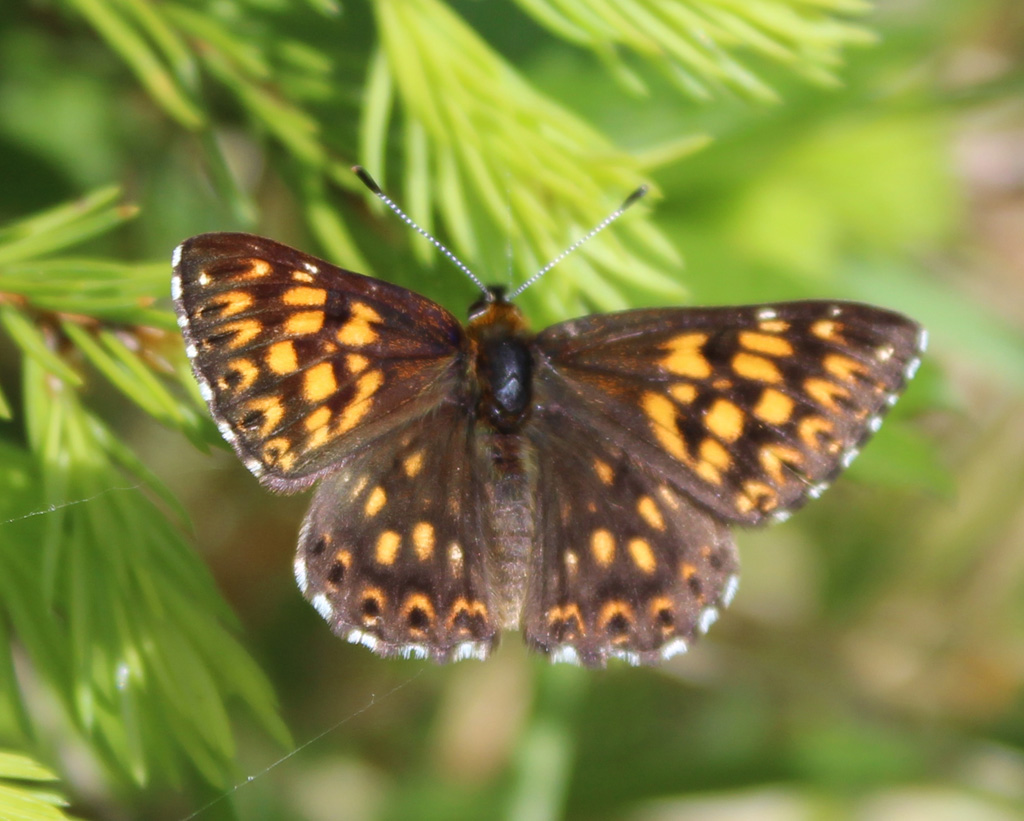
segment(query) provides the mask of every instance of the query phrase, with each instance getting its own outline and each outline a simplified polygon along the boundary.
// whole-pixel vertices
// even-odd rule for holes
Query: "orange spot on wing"
[[[375,516],[387,504],[387,495],[382,486],[378,485],[373,489],[368,497],[364,507],[365,514],[369,517]]]
[[[345,407],[341,413],[335,431],[339,433],[347,432],[357,425],[372,407],[372,397],[383,382],[383,374],[377,370],[367,372],[357,380],[355,396]]]
[[[831,410],[839,410],[836,398],[846,398],[850,395],[848,390],[841,386],[826,380],[818,378],[810,378],[804,381],[804,389],[808,396],[821,405]]]
[[[324,320],[324,315],[323,311],[302,311],[290,315],[285,321],[283,328],[284,333],[290,335],[307,335],[319,332],[323,326]]]
[[[297,356],[294,344],[291,340],[285,340],[273,344],[267,350],[265,360],[270,370],[277,374],[285,374],[294,372],[298,367]]]
[[[354,302],[350,308],[350,315],[347,321],[337,330],[336,339],[340,344],[351,347],[363,347],[372,343],[379,337],[377,332],[370,323],[379,323],[381,319],[380,315],[366,304],[359,302]]]
[[[303,379],[303,397],[311,404],[320,402],[335,393],[338,387],[334,372],[333,364],[329,362],[322,362],[305,371]]]
[[[643,539],[635,538],[628,542],[627,548],[634,563],[641,571],[647,574],[653,573],[657,566],[657,563],[652,549],[649,542]]]
[[[346,365],[349,371],[354,374],[357,374],[365,370],[369,363],[369,360],[364,356],[357,354],[348,354],[345,358]]]
[[[225,390],[230,390],[236,393],[242,393],[254,384],[259,375],[259,369],[250,359],[240,358],[229,361],[225,373],[218,382],[218,386]],[[229,378],[233,374],[235,378]]]
[[[674,629],[674,618],[672,601],[666,596],[656,596],[651,601],[648,608],[652,618],[660,628],[663,634],[668,634]]]
[[[760,356],[741,352],[734,356],[731,364],[733,370],[737,375],[751,380],[769,383],[777,383],[782,381],[782,377],[777,367],[772,361]]]
[[[692,403],[699,393],[696,386],[690,383],[675,383],[670,386],[668,390],[669,394],[675,399],[682,404],[688,404]]]
[[[308,415],[303,422],[304,427],[315,437],[319,432],[326,432],[327,427],[332,415],[330,409],[324,406],[321,406]]]
[[[719,399],[705,412],[704,423],[708,430],[719,438],[727,442],[732,442],[739,438],[742,433],[744,425],[744,413],[736,404],[724,399]]]
[[[250,308],[253,303],[253,297],[248,291],[231,291],[219,294],[213,301],[219,306],[219,318],[225,318],[240,313]]]
[[[326,303],[327,293],[324,289],[300,286],[290,288],[284,292],[282,299],[285,304],[291,306],[303,306],[308,307],[321,306]]]
[[[427,561],[433,554],[435,543],[435,531],[433,526],[429,523],[424,521],[416,524],[413,529],[412,534],[414,548],[417,556],[422,561]]]
[[[798,428],[798,435],[808,448],[812,450],[818,451],[822,449],[822,444],[819,437],[824,436],[829,436],[833,430],[833,424],[828,420],[819,416],[809,416],[800,421]]]
[[[236,320],[219,326],[212,332],[218,335],[224,333],[232,334],[231,338],[225,341],[231,349],[241,348],[262,334],[264,327],[260,321],[253,319],[245,319],[243,320]]]
[[[362,621],[364,625],[370,626],[379,623],[382,618],[387,605],[387,598],[383,591],[377,587],[367,587],[362,591],[361,598]]]
[[[390,566],[395,562],[401,542],[401,538],[399,534],[393,531],[388,530],[382,532],[378,538],[375,548],[375,559],[377,563],[386,566]]]
[[[591,551],[595,561],[600,566],[605,568],[611,565],[615,557],[615,540],[611,533],[605,529],[596,529],[591,536]]]
[[[244,422],[249,414],[255,415],[259,423],[258,430],[260,436],[267,437],[274,431],[283,417],[284,409],[280,396],[273,395],[249,400],[243,407],[240,422]]]
[[[722,480],[721,472],[709,462],[703,461],[699,461],[694,466],[694,471],[704,480],[712,484],[721,484]]]
[[[773,388],[765,388],[753,410],[754,415],[770,425],[782,425],[790,419],[795,404],[793,400],[784,394]]]
[[[334,556],[334,565],[339,565],[341,569],[341,573],[336,576],[332,573],[328,574],[325,580],[325,585],[330,591],[338,591],[338,581],[344,577],[346,571],[350,568],[352,561],[352,557],[350,551],[343,549],[338,549]],[[325,535],[324,540],[329,543],[329,536]]]
[[[864,365],[851,358],[831,353],[824,358],[823,365],[826,371],[836,378],[842,381],[852,383],[869,370]]]
[[[673,456],[682,462],[688,462],[689,456],[685,441],[676,424],[676,407],[670,399],[654,392],[648,391],[643,396],[641,400],[643,410],[650,421],[652,430],[662,447]]]
[[[777,507],[778,501],[778,497],[774,489],[762,482],[754,480],[749,480],[743,483],[743,489],[744,493],[752,505],[764,512],[770,511]]]
[[[561,628],[559,632],[562,638],[571,638],[581,636],[585,634],[584,622],[579,607],[575,604],[567,604],[552,606],[547,613],[548,626],[554,627],[558,624]]]
[[[416,477],[422,469],[423,463],[423,451],[420,450],[407,457],[403,461],[403,469],[407,477],[412,478]]]
[[[781,444],[766,444],[760,449],[759,456],[762,466],[776,485],[783,485],[787,478],[785,471],[785,467],[794,468],[802,464],[803,458],[801,453],[795,449]]]
[[[840,336],[841,324],[831,320],[819,320],[811,325],[811,333],[820,338],[831,341],[842,341],[842,337]]]
[[[232,278],[244,280],[258,279],[269,275],[273,270],[272,265],[265,260],[257,258],[252,258],[241,263],[248,267],[241,271]]]
[[[487,607],[481,602],[477,600],[471,600],[465,597],[458,597],[451,607],[447,623],[448,629],[454,629],[457,623],[462,622],[458,626],[458,632],[463,633],[473,632],[468,622],[478,619],[485,620],[488,614]]]
[[[720,443],[713,439],[707,438],[702,441],[700,447],[700,458],[720,469],[726,469],[732,464],[732,458],[728,451]]]
[[[407,596],[402,607],[402,616],[412,632],[420,636],[426,635],[428,631],[435,621],[436,615],[432,604],[424,593],[412,593]],[[412,616],[416,611],[420,612],[426,624],[412,624]]]
[[[284,437],[277,437],[264,443],[261,451],[262,459],[266,463],[284,471],[288,471],[293,467],[295,460],[295,455],[290,452],[292,442]]]
[[[657,505],[651,497],[645,495],[640,498],[637,505],[637,510],[639,514],[647,523],[651,527],[659,531],[664,530],[665,526],[664,520]]]
[[[685,333],[677,336],[667,341],[663,348],[666,352],[666,356],[661,360],[662,367],[671,373],[681,376],[693,378],[705,378],[711,375],[711,366],[700,350],[709,337],[705,333]]]
[[[749,331],[739,332],[738,338],[740,345],[748,350],[780,357],[792,355],[794,351],[790,342],[783,337]]]
[[[606,630],[612,622],[616,622],[618,638],[627,638],[628,626],[634,622],[634,611],[627,602],[614,600],[606,603],[601,607],[598,618],[598,625],[601,630]]]
[[[602,460],[594,458],[593,463],[593,467],[601,482],[606,485],[612,485],[614,478],[614,472],[611,466]]]

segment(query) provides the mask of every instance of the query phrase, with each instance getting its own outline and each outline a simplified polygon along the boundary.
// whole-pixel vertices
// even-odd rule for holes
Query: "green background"
[[[1015,0],[862,3],[858,0],[463,2],[381,0],[366,2],[58,0],[3,4],[0,22],[0,818],[320,819],[1013,819],[1024,813],[1024,217],[1024,8]],[[347,169],[363,163],[390,193],[488,282],[522,281],[647,181],[653,194],[522,297],[535,327],[593,311],[666,304],[733,304],[799,298],[855,298],[899,309],[928,326],[932,342],[919,376],[846,478],[784,526],[738,534],[744,573],[738,597],[701,644],[658,669],[578,670],[530,656],[512,634],[487,663],[390,662],[337,640],[294,588],[291,557],[306,499],[266,494],[221,442],[191,379],[169,303],[170,250],[186,236],[212,230],[251,230],[417,290],[462,316],[475,290],[459,272],[376,204]]]

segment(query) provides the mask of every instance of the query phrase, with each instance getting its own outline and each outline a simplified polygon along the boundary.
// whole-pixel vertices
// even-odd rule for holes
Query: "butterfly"
[[[189,238],[173,253],[173,297],[194,375],[223,436],[259,481],[274,491],[296,492],[320,482],[302,525],[294,567],[299,588],[337,635],[383,655],[450,661],[488,656],[505,629],[521,629],[529,646],[556,661],[603,667],[611,657],[636,665],[658,663],[685,651],[715,620],[737,590],[739,563],[731,527],[781,521],[824,489],[851,462],[918,367],[927,336],[919,325],[894,311],[850,302],[806,301],[736,307],[642,309],[572,318],[535,333],[502,288],[485,288],[463,324],[445,308],[403,287],[348,271],[269,239],[242,233],[210,233]]]

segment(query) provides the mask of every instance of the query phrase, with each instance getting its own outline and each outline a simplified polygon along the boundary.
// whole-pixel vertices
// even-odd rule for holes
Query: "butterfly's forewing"
[[[175,252],[173,296],[193,369],[217,423],[244,463],[266,484],[278,490],[299,490],[334,468],[348,454],[422,416],[445,399],[460,395],[464,334],[458,321],[440,306],[406,289],[344,270],[273,241],[248,234],[213,233],[187,239]]]
[[[295,567],[300,588],[339,636],[364,645],[384,656],[430,657],[437,661],[485,657],[497,642],[500,628],[494,617],[493,594],[486,584],[484,563],[488,548],[485,542],[481,483],[472,471],[472,410],[463,403],[446,403],[415,424],[395,432],[346,460],[339,470],[322,481],[303,524]]]
[[[925,342],[921,327],[899,314],[861,304],[808,301],[746,307],[644,310],[591,316],[551,326],[538,336],[537,392],[546,404],[590,429],[591,440],[612,442],[627,451],[633,461],[722,520],[751,524],[781,518],[817,494],[851,461],[915,371]]]
[[[538,455],[534,542],[523,620],[526,643],[556,660],[602,667],[609,657],[620,657],[633,664],[655,664],[685,651],[690,643],[708,628],[735,592],[739,564],[731,534],[724,524],[635,459],[623,442],[599,435],[568,409],[548,402],[541,399],[528,435]]]

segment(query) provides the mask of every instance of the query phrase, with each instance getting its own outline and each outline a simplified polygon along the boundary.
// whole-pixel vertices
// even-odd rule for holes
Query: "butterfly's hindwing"
[[[257,477],[278,490],[300,490],[331,469],[346,453],[400,426],[449,396],[457,382],[464,338],[460,324],[445,309],[405,289],[347,271],[267,239],[243,234],[208,234],[190,238],[176,251],[174,296],[193,369],[223,435]]]
[[[663,479],[723,519],[748,524],[782,518],[809,498],[816,497],[851,460],[877,426],[917,366],[924,341],[920,327],[898,314],[855,303],[797,302],[734,308],[644,310],[592,316],[552,326],[539,335],[537,344],[542,362],[536,379],[549,382],[553,401],[572,411],[598,434],[622,445]]]
[[[531,424],[530,439],[538,455],[535,538],[523,624],[527,643],[556,660],[601,667],[613,656],[635,664],[657,663],[682,652],[711,625],[736,590],[739,564],[731,534],[725,525],[631,457],[624,446],[596,435],[571,416],[549,408],[540,411]]]
[[[414,423],[350,457],[319,485],[303,525],[296,560],[296,575],[303,592],[338,635],[385,656],[430,657],[437,661],[485,657],[498,641],[500,626],[496,621],[484,563],[489,547],[485,540],[480,483],[473,474],[471,412],[464,404],[447,403]]]

